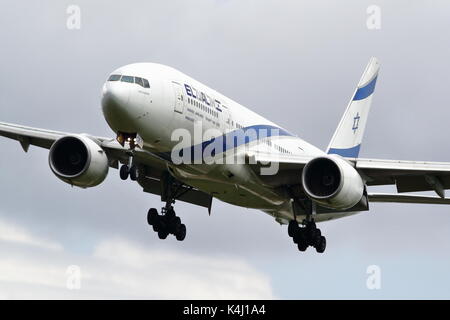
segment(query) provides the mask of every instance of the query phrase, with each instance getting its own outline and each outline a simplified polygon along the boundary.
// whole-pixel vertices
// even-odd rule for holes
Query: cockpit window
[[[149,80],[139,77],[128,76],[124,75],[112,74],[108,79],[108,81],[119,81],[130,83],[135,83],[144,88],[150,88]]]
[[[135,77],[135,83],[143,87],[144,87],[143,79],[139,77]]]
[[[132,76],[122,76],[121,81],[123,82],[134,83],[134,77]]]
[[[109,78],[108,81],[116,81],[120,80],[121,76],[121,75],[116,74],[112,74]]]

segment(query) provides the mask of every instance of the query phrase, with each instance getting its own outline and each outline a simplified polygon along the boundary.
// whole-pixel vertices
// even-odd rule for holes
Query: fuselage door
[[[226,107],[222,107],[221,110],[223,111],[219,113],[221,118],[220,119],[222,130],[225,133],[231,130],[231,119],[230,114],[227,108]]]
[[[174,111],[179,113],[183,113],[184,109],[185,100],[185,96],[184,96],[182,87],[179,83],[175,82],[172,82],[172,84],[174,91],[175,98],[174,103]]]

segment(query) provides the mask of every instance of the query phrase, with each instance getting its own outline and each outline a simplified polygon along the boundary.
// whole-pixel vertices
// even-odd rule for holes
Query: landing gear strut
[[[162,215],[159,215],[157,209],[153,208],[150,209],[147,216],[147,220],[148,224],[152,226],[154,231],[157,232],[159,239],[166,239],[169,234],[173,234],[178,241],[183,241],[186,236],[186,226],[181,223],[180,217],[176,216],[175,212],[171,204],[167,206],[162,209]]]
[[[296,216],[294,214],[294,220],[291,220],[288,225],[288,235],[293,238],[294,243],[298,245],[298,250],[303,252],[310,246],[314,247],[318,253],[323,253],[326,248],[326,239],[321,233],[320,229],[318,229],[314,220],[312,217],[315,210],[314,202],[308,201],[305,206],[306,215],[306,219],[302,223],[301,227],[296,220]]]
[[[122,147],[124,147],[126,142],[127,143],[129,144],[129,149],[133,151],[136,146],[137,138],[137,133],[126,133],[118,131],[116,139]]]
[[[163,175],[162,180],[161,178],[163,193],[161,199],[167,203],[161,210],[161,215],[159,215],[157,209],[153,208],[150,209],[147,216],[147,223],[152,226],[154,231],[157,232],[160,239],[166,239],[169,234],[174,235],[178,241],[183,241],[186,236],[186,226],[181,221],[180,217],[177,216],[174,210],[173,205],[178,198],[193,188],[184,186],[183,184],[175,180],[169,173]]]
[[[130,151],[127,151],[128,158],[127,162],[123,164],[120,168],[119,175],[120,173],[120,178],[123,180],[127,180],[129,177],[132,181],[136,181],[138,179],[139,171],[138,167],[135,163],[134,158],[134,154],[133,150],[128,150]]]

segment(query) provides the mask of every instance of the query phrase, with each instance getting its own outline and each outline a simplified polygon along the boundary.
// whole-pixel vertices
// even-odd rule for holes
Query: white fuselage
[[[137,133],[144,143],[143,148],[158,154],[169,154],[179,142],[171,137],[175,130],[182,129],[200,137],[200,142],[208,139],[203,136],[208,130],[223,135],[242,128],[275,129],[282,133],[236,146],[237,151],[245,147],[247,152],[256,149],[260,152],[277,153],[281,156],[298,155],[313,156],[326,155],[323,151],[310,144],[263,117],[177,70],[163,65],[151,63],[138,63],[122,67],[114,71],[112,75],[123,75],[147,79],[150,85],[149,89],[136,83],[117,81],[108,81],[104,84],[102,104],[105,118],[112,129],[116,132]],[[193,164],[169,165],[176,178],[228,203],[244,207],[260,209],[272,215],[279,220],[291,220],[293,216],[291,200],[289,195],[263,182],[247,164],[228,164]],[[325,220],[348,214],[333,214],[322,214],[318,221]]]

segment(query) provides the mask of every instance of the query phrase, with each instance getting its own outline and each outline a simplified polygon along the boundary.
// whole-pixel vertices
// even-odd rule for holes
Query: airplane
[[[371,57],[325,152],[220,93],[171,67],[155,63],[134,63],[116,69],[109,76],[103,86],[101,105],[104,118],[116,136],[112,138],[47,130],[0,122],[0,135],[19,141],[24,151],[28,151],[30,145],[49,149],[49,165],[52,172],[63,181],[73,186],[84,188],[96,187],[106,179],[110,168],[119,169],[120,179],[136,181],[146,192],[159,196],[163,204],[160,212],[155,208],[148,209],[147,222],[162,240],[172,234],[179,242],[186,238],[186,227],[174,211],[174,203],[178,200],[207,208],[210,215],[213,198],[236,206],[258,209],[273,217],[280,225],[287,225],[288,234],[301,252],[311,246],[322,254],[326,248],[326,239],[316,223],[345,217],[369,210],[369,202],[384,202],[438,204],[450,204],[450,198],[445,198],[445,190],[450,188],[450,163],[440,162],[408,161],[358,158],[381,64],[376,57]],[[369,186],[394,185],[398,193],[369,193]],[[434,191],[438,196],[411,194],[418,191]]]

